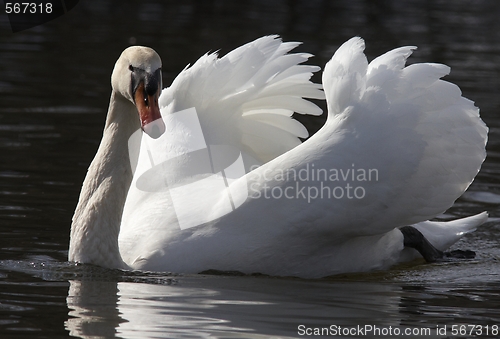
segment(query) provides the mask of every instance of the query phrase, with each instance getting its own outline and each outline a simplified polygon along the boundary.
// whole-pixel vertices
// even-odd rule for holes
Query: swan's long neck
[[[72,221],[69,255],[69,260],[84,263],[89,263],[110,268],[127,268],[120,255],[118,244],[118,239],[123,209],[127,194],[132,178],[132,173],[128,150],[128,138],[141,126],[135,106],[120,95],[113,92],[108,113],[102,140],[96,155],[90,166],[82,188],[78,204]]]

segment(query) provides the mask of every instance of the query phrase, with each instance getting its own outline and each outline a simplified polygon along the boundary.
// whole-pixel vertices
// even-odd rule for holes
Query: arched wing
[[[485,158],[485,147],[488,129],[479,116],[479,111],[470,100],[463,97],[457,85],[439,79],[450,71],[446,65],[424,63],[405,66],[405,61],[415,47],[404,47],[393,50],[368,63],[364,54],[364,41],[359,38],[353,38],[340,47],[324,70],[323,83],[328,105],[328,121],[322,129],[302,144],[249,174],[247,178],[254,187],[252,205],[264,215],[277,215],[270,224],[281,222],[297,230],[305,237],[317,238],[319,234],[329,234],[331,242],[345,236],[379,234],[400,226],[416,223],[432,218],[448,209],[472,182]]]
[[[304,126],[292,117],[293,112],[301,114],[319,115],[323,112],[319,107],[304,98],[324,99],[321,85],[312,83],[309,79],[320,68],[316,66],[300,65],[312,55],[305,53],[288,53],[300,44],[293,42],[283,43],[277,36],[265,36],[238,48],[219,59],[216,53],[203,55],[196,63],[182,71],[168,88],[163,91],[160,98],[160,105],[163,116],[195,107],[207,145],[230,145],[249,154],[259,162],[264,163],[289,150],[301,143],[300,138],[308,138],[308,133]]]

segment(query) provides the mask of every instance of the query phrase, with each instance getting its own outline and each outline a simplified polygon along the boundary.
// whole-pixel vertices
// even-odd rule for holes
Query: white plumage
[[[404,47],[393,50],[368,63],[363,53],[364,41],[355,37],[340,47],[325,68],[323,75],[324,92],[309,80],[319,67],[300,65],[311,56],[303,53],[288,54],[298,43],[283,43],[275,36],[267,36],[245,45],[220,58],[213,54],[203,56],[195,64],[181,72],[171,85],[162,92],[159,102],[168,131],[155,141],[143,134],[134,178],[123,180],[123,185],[130,184],[121,222],[119,233],[120,256],[127,265],[104,263],[105,249],[93,258],[82,254],[97,250],[90,245],[82,246],[77,234],[85,220],[73,224],[69,259],[97,264],[146,270],[194,273],[209,269],[308,277],[320,277],[342,272],[385,268],[409,257],[403,249],[403,236],[397,227],[419,223],[416,227],[437,247],[446,248],[487,219],[486,213],[446,224],[425,221],[446,210],[470,185],[484,160],[487,129],[472,102],[462,97],[458,86],[439,79],[450,71],[447,66],[435,64],[419,64],[404,66],[414,47]],[[225,193],[201,189],[196,196],[182,185],[206,179],[207,175],[185,169],[191,158],[187,156],[196,133],[192,124],[181,124],[174,114],[195,107],[206,146],[211,147],[225,145],[241,153],[247,173],[240,177],[225,177],[233,200],[233,211],[223,214]],[[202,195],[206,197],[215,220],[182,230],[174,201],[183,201],[186,207]],[[322,110],[304,98],[322,99],[325,94],[328,108],[328,120],[321,130],[303,143],[298,139],[307,137],[307,130],[292,117],[293,113],[320,115]],[[168,161],[169,179],[182,189],[172,192],[162,178],[161,166],[152,172],[156,189],[145,190],[139,179],[146,171],[159,164],[150,161],[157,156]],[[187,209],[194,219],[207,211],[194,206]],[[96,227],[87,236],[99,239],[106,235]],[[106,155],[99,155],[93,162],[102,162]],[[234,205],[242,195],[244,202]],[[124,198],[114,200],[123,204]]]

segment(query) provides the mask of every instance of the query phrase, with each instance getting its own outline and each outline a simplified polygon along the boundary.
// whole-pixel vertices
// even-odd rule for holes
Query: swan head
[[[134,104],[137,109],[141,123],[141,129],[151,137],[156,139],[165,132],[165,126],[161,117],[158,101],[162,87],[161,60],[158,54],[151,48],[139,46],[131,46],[123,51],[116,63],[112,74],[111,81],[113,90]]]

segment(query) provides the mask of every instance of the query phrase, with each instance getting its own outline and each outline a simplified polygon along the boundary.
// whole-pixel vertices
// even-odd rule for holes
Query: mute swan
[[[300,65],[312,55],[288,53],[299,43],[284,43],[276,36],[266,36],[240,47],[221,58],[214,54],[204,55],[192,66],[183,70],[168,88],[161,91],[161,61],[155,51],[145,47],[129,47],[120,55],[112,74],[112,94],[102,141],[85,179],[72,223],[69,260],[112,268],[197,273],[210,269],[312,278],[347,272],[381,269],[419,255],[411,246],[426,256],[425,246],[431,247],[427,260],[432,260],[461,237],[486,221],[487,213],[448,222],[427,221],[450,207],[472,182],[484,160],[487,129],[473,103],[464,98],[456,85],[439,79],[450,72],[446,65],[426,63],[404,66],[414,47],[400,47],[380,56],[368,63],[364,53],[364,40],[356,37],[343,44],[326,65],[322,79],[324,89],[308,80],[319,67]],[[291,117],[293,112],[318,116],[322,110],[304,98],[323,99],[326,94],[328,118],[323,128],[302,144],[299,138],[307,138],[305,127]],[[225,145],[236,151],[235,158],[245,167],[243,175],[230,176],[227,164],[214,176],[215,149]],[[201,131],[204,139],[198,149],[209,151],[212,173],[202,176],[188,155],[193,139]],[[225,191],[190,184],[223,179]],[[179,112],[198,121],[189,124],[178,120]],[[159,166],[155,157],[161,157],[168,166]]]

